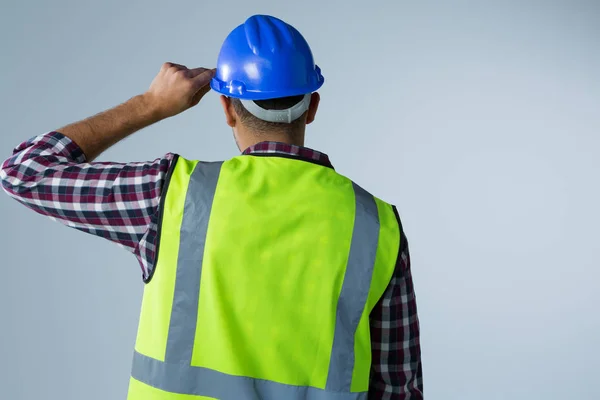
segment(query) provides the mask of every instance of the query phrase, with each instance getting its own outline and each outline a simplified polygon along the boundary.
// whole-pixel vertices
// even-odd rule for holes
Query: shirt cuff
[[[63,134],[57,131],[53,131],[48,133],[37,136],[22,144],[15,149],[15,154],[23,150],[28,147],[34,146],[44,148],[44,151],[39,155],[43,155],[46,151],[50,150],[52,154],[63,156],[77,163],[84,163],[88,160],[79,145]]]

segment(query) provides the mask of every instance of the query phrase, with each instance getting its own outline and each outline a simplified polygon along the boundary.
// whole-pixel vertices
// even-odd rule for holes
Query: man
[[[3,163],[0,177],[5,192],[32,209],[75,228],[113,241],[137,255],[146,284],[129,388],[129,399],[295,399],[423,399],[418,321],[407,244],[396,208],[374,197],[347,178],[335,172],[326,154],[304,147],[305,126],[315,120],[323,77],[305,40],[296,29],[275,17],[255,15],[233,30],[223,44],[215,70],[165,63],[147,92],[103,113],[25,142]],[[170,153],[152,163],[92,163],[98,155],[127,136],[162,119],[172,117],[198,104],[210,88],[219,93],[226,120],[243,155],[224,162],[197,162]]]

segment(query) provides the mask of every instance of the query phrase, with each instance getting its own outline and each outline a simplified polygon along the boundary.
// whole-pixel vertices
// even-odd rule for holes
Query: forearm
[[[214,74],[214,69],[199,68],[189,69],[181,65],[169,63],[165,63],[151,85],[148,91],[142,95],[137,96],[114,108],[73,124],[64,127],[58,131],[72,140],[82,149],[89,163],[105,150],[131,134],[162,119],[174,116],[196,105],[200,100],[210,89],[209,83]]]
[[[82,149],[88,162],[94,159],[110,147],[135,132],[161,120],[160,114],[146,94],[137,96],[118,106],[81,121],[65,126],[57,131],[73,140]]]

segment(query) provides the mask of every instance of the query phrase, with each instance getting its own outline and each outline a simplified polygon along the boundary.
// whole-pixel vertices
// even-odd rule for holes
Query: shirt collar
[[[242,155],[263,154],[279,154],[296,157],[309,160],[325,166],[332,167],[329,157],[324,153],[306,147],[271,141],[264,141],[251,146],[242,152]]]

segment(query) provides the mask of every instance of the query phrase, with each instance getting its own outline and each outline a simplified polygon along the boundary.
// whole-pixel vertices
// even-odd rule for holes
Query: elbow
[[[14,156],[1,163],[0,167],[0,186],[3,190],[7,194],[12,197],[18,197],[18,195],[22,190],[21,186],[23,185],[23,173],[19,171],[18,165],[14,164]]]
[[[0,165],[0,185],[5,192],[12,197],[19,198],[36,186],[39,182],[48,172],[49,165],[56,161],[57,156],[60,154],[60,146],[55,143],[58,139],[50,134],[46,134],[31,139],[22,143],[14,149],[12,155]]]
[[[9,165],[9,160],[5,160],[0,166],[0,186],[6,193],[10,195],[11,193],[12,186],[12,181],[10,178],[12,170]]]

